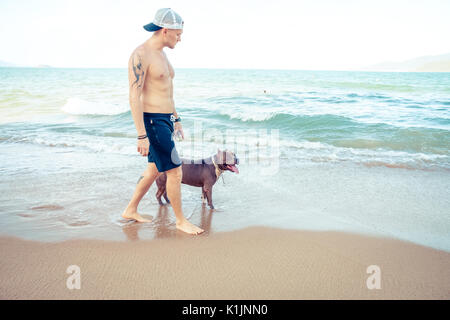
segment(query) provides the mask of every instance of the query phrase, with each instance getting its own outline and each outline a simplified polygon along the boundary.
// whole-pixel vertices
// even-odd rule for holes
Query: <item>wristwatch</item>
[[[173,122],[180,122],[181,120],[181,118],[180,117],[176,118],[175,117],[173,114],[171,115],[170,116],[170,120]]]
[[[181,122],[181,118],[179,117],[177,118],[176,119],[175,117],[174,122]]]

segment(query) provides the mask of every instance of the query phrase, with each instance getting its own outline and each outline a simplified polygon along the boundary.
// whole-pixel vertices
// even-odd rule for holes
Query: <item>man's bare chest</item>
[[[149,75],[152,80],[161,81],[168,81],[173,79],[175,75],[174,70],[167,58],[159,57],[154,57],[151,61],[148,72]]]

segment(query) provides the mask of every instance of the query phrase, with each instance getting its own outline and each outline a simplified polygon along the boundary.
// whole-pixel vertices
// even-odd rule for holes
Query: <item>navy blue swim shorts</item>
[[[174,113],[151,113],[143,112],[144,123],[146,131],[150,144],[148,156],[148,162],[154,162],[159,172],[163,172],[172,169],[176,167],[181,166],[182,162],[175,147],[172,134],[174,130],[174,125],[172,120],[171,122],[171,116]]]

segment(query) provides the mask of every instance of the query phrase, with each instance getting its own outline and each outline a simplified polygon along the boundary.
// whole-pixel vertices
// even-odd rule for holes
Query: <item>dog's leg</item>
[[[163,190],[159,188],[158,189],[156,193],[156,197],[158,201],[159,205],[162,205],[160,206],[164,205],[162,201],[161,202],[161,197],[163,194]]]
[[[166,190],[164,190],[164,194],[163,195],[168,205],[169,203],[170,205],[170,201],[167,196]]]
[[[157,188],[156,197],[160,206],[162,206],[165,204],[161,201],[161,197],[165,192],[166,177],[162,174],[160,173],[157,178],[156,180]]]
[[[161,190],[157,190],[156,194],[155,195],[160,206],[163,205],[162,200],[161,202],[161,197],[162,195],[160,191]]]
[[[207,196],[205,191],[202,186],[202,195],[201,197],[202,201],[202,205],[205,205],[207,202]]]
[[[208,204],[211,209],[215,209],[214,208],[212,201],[212,186],[205,186],[204,188],[206,195]]]

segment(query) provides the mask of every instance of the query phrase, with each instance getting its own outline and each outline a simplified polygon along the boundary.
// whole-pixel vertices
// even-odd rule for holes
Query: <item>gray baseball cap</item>
[[[144,29],[150,32],[156,31],[163,28],[174,29],[183,29],[184,22],[179,14],[170,8],[162,8],[157,11],[153,20],[153,22],[143,26]]]

